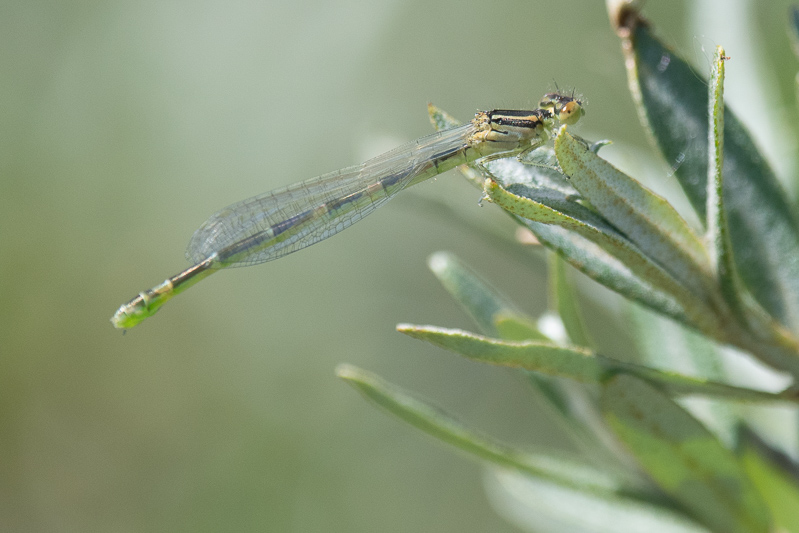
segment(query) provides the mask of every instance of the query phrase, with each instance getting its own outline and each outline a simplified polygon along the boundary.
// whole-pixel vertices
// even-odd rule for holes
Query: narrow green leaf
[[[564,347],[552,343],[528,341],[524,342],[508,342],[482,336],[456,329],[399,324],[397,330],[414,338],[426,341],[479,362],[539,372],[547,375],[564,377],[587,383],[601,383],[620,373],[631,374],[647,381],[671,395],[700,395],[739,401],[769,402],[780,401],[798,401],[793,395],[783,395],[759,391],[691,377],[616,360],[580,347]]]
[[[592,279],[629,299],[685,324],[692,325],[682,306],[671,297],[656,289],[638,277],[622,262],[588,239],[561,227],[519,218],[519,222],[529,228],[542,243],[556,252],[570,264]]]
[[[777,530],[787,533],[799,533],[799,483],[795,469],[793,471],[794,476],[789,475],[789,470],[750,442],[745,442],[741,454],[741,460],[749,477],[757,488],[771,512]]]
[[[428,266],[445,288],[461,305],[477,324],[481,331],[488,335],[517,339],[548,339],[535,326],[535,321],[524,314],[507,298],[463,264],[452,254],[440,252],[429,257]],[[500,329],[506,334],[502,336]]]
[[[557,254],[549,253],[549,281],[550,307],[557,312],[564,325],[567,335],[572,343],[579,346],[592,347],[593,343],[585,325],[573,284],[568,277],[565,267],[566,263]]]
[[[532,340],[551,340],[546,334],[539,330],[537,324],[532,319],[521,314],[513,314],[497,313],[494,318],[496,330],[499,338],[513,341]]]
[[[709,123],[707,202],[707,226],[708,240],[711,245],[709,250],[714,272],[718,274],[723,274],[728,262],[730,251],[725,241],[728,237],[723,202],[723,171],[724,113],[723,87],[724,79],[724,62],[725,58],[723,50],[719,45],[714,58],[709,87]]]
[[[560,165],[583,196],[599,213],[650,257],[663,267],[682,284],[699,295],[707,293],[713,285],[708,268],[708,257],[704,247],[685,221],[668,202],[616,168],[593,152],[562,128],[555,141],[555,149]]]
[[[541,333],[533,320],[517,310],[513,304],[450,254],[438,253],[430,257],[429,264],[431,269],[441,281],[444,286],[462,305],[473,318],[484,333],[507,340],[551,340]],[[548,409],[553,418],[574,442],[599,464],[609,464],[609,457],[596,447],[597,435],[588,430],[596,425],[586,424],[586,418],[593,416],[593,420],[600,420],[598,413],[588,405],[591,401],[585,397],[586,392],[573,384],[554,381],[548,376],[532,373],[528,375],[536,393],[541,395],[543,407]],[[579,404],[580,408],[576,409],[574,404]]]
[[[532,319],[517,310],[509,300],[490,287],[488,283],[459,263],[453,256],[436,254],[429,262],[431,268],[445,287],[467,310],[484,333],[508,340],[546,339]],[[548,409],[554,421],[561,427],[565,434],[597,464],[614,464],[615,457],[608,454],[606,448],[596,445],[598,441],[607,443],[608,447],[613,447],[612,437],[597,434],[607,430],[598,422],[599,416],[591,399],[587,398],[587,391],[573,383],[555,381],[541,374],[527,373],[534,390],[542,400],[542,407]],[[547,169],[531,173],[524,167],[525,172],[518,174],[523,180],[534,174],[540,174],[539,184],[558,187],[570,194],[578,194],[569,185],[561,173]],[[454,126],[457,121],[431,104],[428,108],[434,127]],[[469,178],[471,174],[478,175],[475,170],[465,166],[461,169]],[[482,188],[482,177],[476,178]],[[502,166],[503,162],[498,160],[497,165]]]
[[[752,339],[736,331],[724,330],[721,317],[704,305],[697,296],[684,288],[658,265],[653,263],[604,219],[585,205],[578,192],[564,175],[552,169],[526,166],[512,158],[490,162],[486,167],[477,165],[461,166],[460,170],[473,184],[483,186],[486,175],[502,184],[509,209],[519,198],[526,198],[534,203],[531,216],[539,216],[544,222],[516,217],[519,222],[527,226],[543,244],[555,250],[577,269],[626,297],[680,322],[695,328],[707,335],[722,342],[732,343],[756,355],[771,365],[799,375],[799,360],[794,353],[799,343],[785,331],[778,328],[751,305],[746,306],[750,314],[758,319],[756,328],[764,331],[760,339]],[[591,237],[579,236],[578,231],[589,234],[603,233],[598,247]],[[552,225],[552,221],[564,221],[564,228]]]
[[[508,446],[465,426],[443,411],[414,397],[406,391],[385,381],[376,375],[350,365],[342,364],[337,368],[336,373],[372,402],[413,426],[438,439],[492,464],[528,475],[539,477],[560,485],[583,491],[605,493],[621,490],[620,481],[604,473],[563,456],[527,453]]]
[[[516,449],[470,429],[439,409],[416,398],[407,392],[373,374],[349,365],[341,365],[337,370],[338,376],[343,378],[370,401],[417,428],[434,437],[491,464],[501,467],[507,475],[514,471],[532,482],[543,483],[555,494],[568,494],[573,501],[591,502],[599,510],[604,509],[603,517],[607,525],[623,516],[644,524],[683,525],[687,528],[657,530],[678,533],[698,533],[702,529],[688,528],[689,522],[673,512],[648,502],[649,493],[625,484],[623,480],[562,455],[526,452]],[[646,529],[629,529],[628,531],[651,531]]]
[[[432,103],[428,103],[428,113],[430,121],[435,130],[439,131],[456,127],[461,125],[463,123],[442,109]]]
[[[709,533],[708,529],[687,518],[683,513],[637,499],[614,494],[605,495],[574,490],[539,479],[520,475],[513,472],[494,470],[487,482],[487,493],[494,507],[500,514],[523,530],[539,533],[557,533],[570,532],[595,533]]]
[[[799,328],[799,238],[799,226],[786,195],[769,166],[755,146],[746,129],[729,109],[724,110],[724,198],[735,262],[742,280],[763,307],[787,327]],[[634,12],[627,12],[620,27],[631,88],[643,122],[654,138],[666,161],[675,166],[675,174],[696,211],[705,218],[708,168],[708,105],[707,82],[680,57],[664,45],[653,35],[650,25]]]
[[[668,494],[714,531],[729,533],[767,533],[769,529],[769,511],[735,455],[721,444],[710,432],[671,399],[649,384],[633,376],[621,374],[606,382],[602,395],[602,407],[607,422],[657,484]]]
[[[529,228],[542,243],[554,250],[576,268],[595,280],[628,298],[658,312],[687,324],[691,323],[681,305],[668,295],[656,290],[648,283],[636,277],[627,266],[587,239],[562,228],[522,218],[515,217],[517,221]],[[485,167],[503,183],[511,187],[524,187],[528,190],[537,190],[544,196],[553,196],[562,202],[571,202],[577,205],[577,209],[584,209],[579,203],[579,193],[564,175],[551,169],[523,165],[514,159],[505,159],[489,162]],[[459,126],[461,122],[436,106],[428,104],[428,112],[433,126],[438,130]],[[462,174],[473,184],[482,189],[486,173],[474,165],[458,167]],[[597,149],[605,143],[597,143]],[[602,220],[598,218],[597,223],[604,224]]]
[[[717,348],[709,339],[674,322],[640,308],[630,303],[627,307],[628,324],[634,340],[639,362],[646,366],[698,377],[702,379],[723,382],[727,377],[723,371]],[[681,400],[680,404],[704,423],[712,430],[727,444],[732,445],[737,438],[738,420],[728,403],[700,398],[688,398]]]
[[[741,299],[744,289],[740,284],[734,261],[724,204],[723,185],[724,123],[724,108],[723,91],[725,62],[726,58],[723,48],[718,46],[714,59],[709,88],[709,123],[707,209],[707,241],[710,245],[711,267],[718,281],[722,295],[736,316],[744,323],[744,305]]]
[[[657,290],[648,283],[638,278],[620,261],[589,240],[564,228],[522,218],[509,213],[516,221],[530,229],[542,244],[555,251],[573,266],[591,278],[624,296],[647,307],[681,322],[692,325],[681,305],[668,295]],[[498,160],[487,165],[491,175],[506,184],[516,183],[543,192],[546,197],[546,191],[555,191],[551,196],[560,197],[575,203],[579,198],[579,194],[562,174],[549,172],[536,167],[525,166],[515,160]],[[477,169],[472,165],[459,167],[459,171],[471,182],[482,189],[485,181],[485,171]]]
[[[556,224],[589,240],[605,251],[621,261],[637,277],[675,299],[683,309],[684,320],[714,337],[719,337],[721,328],[715,316],[696,293],[680,283],[660,266],[651,260],[633,243],[593,212],[584,206],[550,190],[544,195],[535,190],[522,190],[520,186],[514,187],[514,192],[505,189],[496,181],[487,178],[485,185],[486,194],[490,200],[511,213],[523,218],[546,224]],[[528,193],[531,197],[518,195]]]

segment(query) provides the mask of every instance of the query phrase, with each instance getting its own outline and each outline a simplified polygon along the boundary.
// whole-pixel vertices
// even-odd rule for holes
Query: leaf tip
[[[340,378],[350,382],[355,381],[361,381],[365,374],[363,370],[355,366],[348,363],[340,363],[335,369],[335,375]]]
[[[640,11],[643,2],[640,0],[606,0],[606,6],[612,27],[620,38],[629,38],[637,26],[648,25],[648,22],[641,16]]]
[[[427,111],[431,122],[435,125],[436,121],[436,117],[441,113],[441,109],[431,102],[427,102]]]
[[[449,269],[453,261],[453,256],[449,252],[439,251],[429,256],[427,262],[428,267],[434,274],[439,275]]]
[[[427,108],[429,119],[434,128],[438,131],[459,126],[461,123],[451,115],[439,107],[431,103],[428,103]]]
[[[415,325],[407,323],[400,323],[396,325],[396,331],[402,333],[411,335],[417,331],[419,327]]]
[[[558,144],[564,142],[564,141],[560,139],[567,139],[572,137],[568,134],[566,125],[562,125],[558,130],[556,135],[555,142],[555,147],[557,151]]]

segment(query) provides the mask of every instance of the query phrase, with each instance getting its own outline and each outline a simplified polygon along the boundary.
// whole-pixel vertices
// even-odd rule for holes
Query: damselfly
[[[194,234],[185,253],[193,266],[149,290],[143,292],[119,308],[111,319],[115,328],[131,328],[157,311],[165,302],[211,274],[227,267],[252,265],[276,259],[325,239],[352,225],[383,205],[402,190],[465,163],[523,155],[545,143],[557,122],[573,125],[585,113],[579,99],[559,93],[548,93],[535,110],[496,110],[477,113],[471,123],[415,140],[358,165],[327,174],[233,204],[213,215]]]

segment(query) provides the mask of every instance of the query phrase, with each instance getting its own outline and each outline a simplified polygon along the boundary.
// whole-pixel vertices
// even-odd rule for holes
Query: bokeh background
[[[453,173],[408,191],[368,219],[330,240],[274,263],[219,273],[173,301],[155,316],[124,336],[107,321],[119,304],[186,267],[182,253],[190,235],[210,214],[234,201],[349,165],[431,131],[424,106],[429,100],[467,121],[477,109],[531,107],[553,85],[577,89],[588,101],[582,136],[615,140],[604,153],[623,161],[652,155],[635,115],[618,45],[601,2],[565,1],[209,1],[0,1],[0,529],[7,531],[517,531],[491,510],[483,494],[481,466],[376,410],[333,375],[338,362],[354,363],[415,391],[484,431],[521,445],[564,446],[556,427],[538,411],[523,380],[513,373],[470,363],[394,332],[398,321],[473,328],[426,268],[426,257],[438,250],[453,251],[534,315],[546,309],[544,252],[504,246],[515,228],[494,206],[477,207],[480,194]],[[716,43],[725,45],[728,55],[728,101],[756,131],[765,113],[796,125],[793,77],[797,67],[785,30],[788,1],[762,2],[648,2],[645,11],[668,41],[703,70]],[[628,350],[623,321],[599,305],[614,300],[582,279],[589,318],[603,348],[618,355]],[[792,171],[794,130],[764,130],[761,140],[783,178]],[[666,183],[670,166],[662,161],[653,173]],[[497,236],[495,240],[477,235],[470,225]]]

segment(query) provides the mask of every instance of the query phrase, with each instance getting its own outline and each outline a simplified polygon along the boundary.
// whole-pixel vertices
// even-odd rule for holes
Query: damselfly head
[[[563,124],[572,125],[578,122],[585,113],[581,100],[572,95],[567,95],[557,92],[548,93],[539,101],[539,107],[550,111],[554,117]]]

